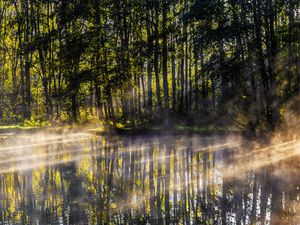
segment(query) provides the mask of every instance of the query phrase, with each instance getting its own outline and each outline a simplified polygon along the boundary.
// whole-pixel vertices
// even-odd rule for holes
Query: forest
[[[255,225],[300,225],[300,4],[300,0],[0,0],[0,224],[40,225],[57,224],[184,225],[200,224],[207,225]]]
[[[135,127],[157,123],[168,125],[176,121],[183,121],[189,124],[218,124],[222,126],[237,124],[250,130],[263,129],[274,129],[280,122],[291,100],[296,98],[300,91],[300,2],[296,0],[42,0],[0,0],[0,125],[21,123],[25,121],[47,121],[51,123],[70,122],[76,123],[91,118],[113,124],[124,124]]]

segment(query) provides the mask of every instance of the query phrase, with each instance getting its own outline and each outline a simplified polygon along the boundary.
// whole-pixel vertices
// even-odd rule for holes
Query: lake
[[[298,142],[293,141],[262,148],[258,148],[236,137],[185,135],[140,136],[136,137],[127,136],[97,137],[82,133],[61,135],[49,134],[19,135],[18,137],[8,136],[0,140],[0,224],[300,224],[299,204],[300,190],[300,163]]]

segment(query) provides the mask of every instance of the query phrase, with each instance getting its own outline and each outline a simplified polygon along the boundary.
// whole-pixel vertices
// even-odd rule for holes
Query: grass
[[[22,124],[4,125],[0,126],[0,137],[2,133],[2,136],[8,133],[18,134],[19,133],[33,133],[42,131],[46,131],[57,133],[61,133],[65,131],[68,132],[88,132],[96,134],[103,134],[107,131],[106,130],[102,123],[93,121],[77,124],[65,124],[51,125],[50,123],[46,125],[44,124]]]
[[[40,128],[35,126],[34,127],[32,126],[16,125],[8,125],[6,126],[0,126],[0,131],[6,131],[11,130],[9,131],[16,130],[30,130]]]

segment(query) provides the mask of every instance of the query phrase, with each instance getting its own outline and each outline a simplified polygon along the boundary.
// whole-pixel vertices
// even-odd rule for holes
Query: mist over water
[[[278,138],[265,146],[244,141],[241,137],[221,136],[173,135],[126,137],[115,136],[109,137],[99,137],[84,133],[54,134],[36,133],[38,134],[10,136],[0,139],[0,224],[296,224],[300,224],[299,209],[300,178],[298,178],[300,157],[300,143],[297,139],[285,140],[280,142]]]

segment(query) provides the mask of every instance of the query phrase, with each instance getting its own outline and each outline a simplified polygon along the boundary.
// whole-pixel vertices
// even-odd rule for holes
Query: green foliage
[[[23,125],[25,127],[44,127],[52,125],[49,123],[51,122],[45,121],[43,121],[39,119],[37,119],[33,117],[31,117],[30,120],[25,119]]]
[[[188,124],[195,123],[204,127],[208,124],[230,126],[274,128],[281,120],[286,102],[299,93],[300,87],[299,41],[300,37],[298,12],[300,7],[298,2],[293,0],[282,1],[274,0],[253,1],[193,0],[156,1],[142,0],[100,1],[70,0],[46,1],[18,0],[13,2],[0,0],[0,124],[23,123],[27,126],[44,126],[45,121],[57,121],[83,124],[96,117],[122,129],[130,127],[143,127],[155,122],[170,125],[171,121],[181,120]]]

